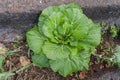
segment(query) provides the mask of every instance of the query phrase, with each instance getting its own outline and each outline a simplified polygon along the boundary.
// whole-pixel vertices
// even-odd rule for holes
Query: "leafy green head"
[[[38,25],[37,25],[26,33],[27,39],[28,44],[31,50],[35,53],[32,58],[34,64],[41,67],[51,67],[55,72],[59,72],[61,75],[66,76],[71,73],[74,72],[81,70],[88,69],[88,64],[90,59],[91,51],[93,48],[94,50],[96,46],[99,45],[101,37],[101,28],[99,24],[96,24],[90,19],[85,15],[83,13],[82,9],[77,5],[73,3],[66,5],[55,6],[51,6],[43,10],[39,18],[39,20]]]

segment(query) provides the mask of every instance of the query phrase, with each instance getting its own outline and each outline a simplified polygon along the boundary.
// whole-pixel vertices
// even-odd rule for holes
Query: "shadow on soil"
[[[13,41],[14,39],[12,38],[15,38],[15,35],[9,35],[12,34],[18,34],[24,36],[24,34],[26,31],[28,29],[38,22],[38,17],[40,12],[41,14],[41,12],[32,11],[28,13],[10,13],[8,12],[4,13],[0,13],[0,41],[7,42]],[[114,6],[100,7],[95,7],[87,8],[89,7],[83,8],[84,12],[87,16],[95,21],[99,22],[104,21],[109,22],[107,23],[113,24],[119,26],[120,26],[120,6],[118,5],[112,5]],[[97,78],[97,79],[102,80],[102,78],[105,78],[105,80],[119,80],[120,78],[120,72],[117,70],[116,70],[112,72],[108,72],[103,75],[101,75],[103,76],[99,78],[101,79]],[[6,35],[5,38],[4,37],[3,39],[4,35]],[[112,77],[113,79],[110,78]],[[10,37],[7,37],[8,36]]]
[[[24,13],[11,13],[7,12],[3,13],[0,13],[0,28],[2,28],[6,25],[9,25],[5,27],[7,28],[10,27],[10,28],[14,28],[19,29],[20,27],[16,25],[21,25],[21,28],[27,28],[23,26],[26,25],[28,27],[30,27],[29,24],[33,24],[37,23],[39,14],[42,12],[40,11],[31,11],[27,13],[22,12]],[[90,18],[96,21],[96,20],[99,21],[112,19],[117,19],[116,20],[120,18],[120,5],[111,5],[113,6],[101,7],[103,6],[99,7],[87,7],[83,8],[84,13]],[[113,20],[114,24],[116,22]]]

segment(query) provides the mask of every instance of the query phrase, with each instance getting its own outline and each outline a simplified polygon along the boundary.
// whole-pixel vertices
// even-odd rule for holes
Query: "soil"
[[[52,5],[56,5],[64,3],[74,2],[75,1],[77,4],[78,0],[40,0],[29,1],[27,0],[6,0],[2,1],[2,0],[0,2],[0,41],[3,42],[8,42],[3,44],[10,50],[20,49],[19,51],[15,52],[14,51],[14,55],[6,57],[5,63],[4,66],[5,71],[13,71],[22,68],[20,61],[20,57],[23,56],[25,56],[32,62],[30,57],[27,54],[28,50],[28,46],[27,46],[25,41],[21,41],[20,43],[12,42],[17,39],[19,40],[23,39],[23,35],[25,34],[26,30],[33,26],[33,25],[37,23],[38,17],[42,10],[43,9],[48,6]],[[79,71],[76,73],[71,74],[66,77],[63,77],[59,75],[60,74],[54,72],[49,68],[39,68],[34,65],[32,65],[28,68],[22,71],[15,75],[8,78],[8,80],[82,80],[120,80],[120,72],[117,66],[109,66],[105,61],[98,63],[97,57],[93,55],[92,54],[91,59],[89,66],[90,66],[88,71]],[[94,0],[89,1],[85,0],[79,0],[79,2],[78,4],[82,6],[85,14],[90,18],[96,21],[105,21],[118,26],[120,25],[120,16],[119,18],[120,12],[120,0]],[[119,39],[114,39],[110,37],[108,36],[110,35],[104,35],[104,41],[97,49],[97,54],[102,54],[103,49],[101,49],[101,47],[102,45],[104,49],[109,48],[110,48],[113,43],[118,44],[120,44],[120,43]]]
[[[106,61],[100,61],[99,63],[97,56],[93,55],[92,54],[91,59],[89,65],[89,70],[87,71],[79,71],[75,73],[71,74],[66,77],[63,77],[59,75],[60,74],[54,72],[49,68],[41,68],[37,67],[34,65],[32,65],[26,69],[20,72],[15,75],[8,78],[8,80],[120,80],[120,73],[119,69],[115,66],[108,65]],[[4,43],[4,45],[10,50],[14,50],[19,49],[19,51],[15,52],[13,52],[15,53],[11,56],[6,57],[5,63],[4,66],[5,71],[14,71],[19,69],[22,68],[20,61],[20,57],[23,56],[25,56],[32,62],[30,57],[27,55],[28,49],[28,47],[25,41],[18,41],[20,42]],[[110,37],[110,35],[106,34],[104,35],[103,36],[103,43],[99,44],[101,45],[97,47],[97,51],[96,54],[101,55],[104,50],[112,47],[112,44],[119,44],[119,40],[117,39],[113,39],[115,38]]]
[[[85,7],[87,6],[88,7],[104,6],[113,5],[120,5],[120,0],[3,0],[5,1],[0,0],[0,13],[8,12],[13,13],[30,12],[32,10],[39,11],[45,8],[46,7],[53,5],[63,4],[64,2],[64,4],[67,3],[72,3],[70,2],[78,3],[80,6]]]
[[[17,39],[18,40],[23,39],[24,36],[26,31],[35,25],[38,21],[38,17],[43,9],[49,6],[54,5],[65,4],[73,2],[76,3],[81,6],[85,14],[91,19],[97,22],[101,22],[104,21],[108,23],[114,24],[115,25],[120,26],[120,0],[3,0],[5,1],[0,0],[0,42],[12,42]]]

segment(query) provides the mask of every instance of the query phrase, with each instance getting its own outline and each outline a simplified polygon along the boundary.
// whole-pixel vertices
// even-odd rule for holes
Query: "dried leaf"
[[[71,80],[78,80],[76,78],[72,78]]]
[[[0,54],[2,54],[2,55],[6,53],[7,49],[4,44],[0,43]]]
[[[94,64],[93,62],[90,62],[89,66],[90,64],[90,66]]]
[[[30,60],[25,56],[21,56],[20,59],[21,66],[26,66],[24,65],[30,64]]]
[[[82,73],[81,71],[79,75],[80,79],[84,79],[86,76],[85,72],[83,70]]]
[[[102,65],[100,65],[100,69],[103,69],[105,67]]]

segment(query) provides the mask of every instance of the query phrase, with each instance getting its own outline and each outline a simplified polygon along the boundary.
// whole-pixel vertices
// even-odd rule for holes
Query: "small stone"
[[[40,4],[42,4],[42,0],[40,0]]]

